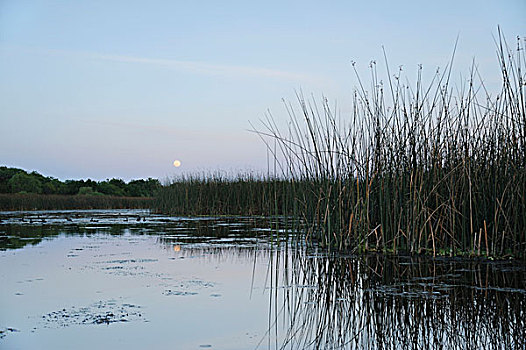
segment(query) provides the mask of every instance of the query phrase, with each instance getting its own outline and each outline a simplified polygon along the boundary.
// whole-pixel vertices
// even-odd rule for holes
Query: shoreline
[[[30,193],[24,194],[16,193],[18,194],[0,194],[0,211],[25,211],[48,210],[63,210],[86,209],[151,209],[154,197],[129,197],[98,195],[78,195],[34,194]]]

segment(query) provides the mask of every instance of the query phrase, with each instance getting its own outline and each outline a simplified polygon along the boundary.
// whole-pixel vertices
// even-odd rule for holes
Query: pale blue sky
[[[293,100],[296,89],[337,100],[344,116],[355,81],[349,62],[355,60],[364,73],[371,59],[382,60],[382,44],[393,67],[403,66],[410,77],[420,62],[428,73],[447,63],[458,34],[459,41],[454,72],[466,73],[474,56],[488,84],[499,81],[493,38],[500,24],[509,40],[526,35],[526,1],[263,1],[44,1],[0,0],[0,165],[15,166],[60,178],[124,178],[165,177],[184,172],[223,170],[267,170],[265,144],[246,130],[270,109],[279,121],[287,118],[281,103],[282,98]],[[181,159],[182,166],[176,169],[172,165],[173,159]]]

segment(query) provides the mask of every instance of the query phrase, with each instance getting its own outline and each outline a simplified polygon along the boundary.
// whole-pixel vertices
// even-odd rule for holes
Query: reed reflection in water
[[[329,256],[306,250],[285,251],[276,253],[272,261],[272,285],[268,347],[284,349],[506,349],[524,349],[526,345],[526,271],[523,265],[507,262],[493,262],[402,257],[389,259],[379,256],[356,257],[344,256]]]
[[[357,256],[330,255],[302,245],[303,235],[288,235],[289,224],[285,218],[225,217],[182,218],[158,216],[136,211],[88,211],[4,214],[0,247],[5,259],[21,270],[21,275],[12,275],[16,269],[5,269],[3,312],[5,327],[16,325],[21,332],[4,335],[4,344],[33,344],[27,330],[34,326],[18,306],[10,312],[6,308],[22,298],[28,315],[47,313],[66,307],[92,305],[93,297],[98,301],[118,299],[124,295],[145,310],[148,322],[138,319],[111,329],[122,336],[134,336],[136,323],[149,335],[139,341],[130,339],[126,348],[142,348],[154,338],[160,343],[171,344],[171,336],[175,335],[189,344],[211,344],[214,348],[263,349],[524,349],[526,345],[526,267],[523,263],[505,261],[417,258],[406,257],[386,258],[379,255]],[[60,327],[50,331],[37,329],[39,340],[47,334],[49,340],[78,335],[73,327]],[[29,298],[33,295],[63,295],[41,312],[39,297]],[[18,280],[34,279],[37,275],[43,278],[19,295]],[[55,279],[62,275],[70,286],[83,286],[73,293],[65,287],[57,289]],[[94,340],[98,328],[84,326],[82,336]],[[41,252],[58,257],[55,265],[48,266],[53,259],[42,259]],[[193,324],[200,325],[195,335],[183,329]],[[97,282],[104,294],[95,294],[91,280]],[[33,267],[23,267],[26,261],[41,261]],[[65,297],[74,299],[71,305],[62,303]],[[45,218],[45,224],[33,219],[39,215]],[[232,340],[232,334],[243,334],[237,341]],[[116,339],[116,333],[111,333],[111,339]]]

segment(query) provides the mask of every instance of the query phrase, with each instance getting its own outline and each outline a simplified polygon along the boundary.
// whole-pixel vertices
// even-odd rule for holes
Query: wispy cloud
[[[0,52],[19,52],[59,56],[63,56],[107,61],[123,63],[127,63],[165,67],[171,69],[203,75],[239,78],[255,78],[272,79],[292,82],[296,84],[304,84],[322,86],[329,86],[334,82],[326,76],[309,73],[296,72],[285,70],[247,65],[237,65],[219,64],[195,60],[196,61],[190,61],[171,59],[145,57],[128,55],[112,54],[104,54],[86,51],[77,51],[57,49],[47,49],[30,47],[12,46],[0,46]]]
[[[324,79],[320,77],[316,77],[312,75],[273,69],[249,66],[212,64],[210,63],[195,61],[185,61],[169,59],[148,58],[142,57],[122,55],[99,55],[93,55],[94,58],[117,62],[142,64],[162,66],[185,71],[208,75],[246,77],[251,78],[255,77],[268,78],[291,81],[314,83]]]
[[[162,133],[171,134],[173,135],[182,133],[183,130],[167,126],[160,126],[149,123],[149,124],[142,123],[124,122],[109,120],[94,119],[74,118],[70,118],[86,124],[91,124],[100,126],[104,126],[116,128],[122,130],[139,131],[143,132]]]
[[[186,127],[177,127],[170,125],[166,125],[147,123],[117,121],[109,119],[97,119],[71,118],[84,124],[107,128],[112,128],[113,132],[130,132],[145,135],[149,137],[174,137],[180,140],[195,140],[193,139],[223,141],[242,138],[245,139],[255,139],[252,133],[246,132],[219,130],[207,129],[202,127],[194,129]]]

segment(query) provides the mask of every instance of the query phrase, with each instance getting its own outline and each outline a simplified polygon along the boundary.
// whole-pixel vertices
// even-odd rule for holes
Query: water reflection
[[[13,249],[20,249],[27,245],[36,245],[44,239],[51,239],[60,235],[87,236],[97,234],[124,235],[128,234],[151,235],[159,236],[161,243],[170,242],[182,249],[182,245],[174,242],[187,243],[195,243],[200,242],[208,246],[217,242],[224,246],[228,244],[231,237],[231,244],[239,245],[241,238],[264,236],[271,239],[275,236],[279,236],[280,228],[287,224],[285,218],[239,217],[170,217],[153,214],[146,210],[80,210],[78,211],[47,211],[25,212],[0,212],[0,250]],[[269,235],[269,226],[278,228]]]
[[[245,343],[225,343],[225,348],[302,349],[524,349],[526,345],[526,266],[518,262],[405,257],[387,258],[379,255],[361,256],[328,255],[323,251],[298,245],[302,236],[290,237],[286,234],[287,221],[283,218],[222,217],[214,218],[179,218],[154,215],[146,211],[80,211],[72,212],[1,213],[0,236],[0,250],[16,251],[58,237],[87,237],[82,247],[65,256],[73,270],[65,270],[64,278],[70,279],[77,270],[80,284],[88,271],[101,282],[101,296],[111,300],[124,292],[119,289],[120,283],[128,284],[125,290],[139,290],[151,326],[158,320],[165,320],[162,325],[175,329],[181,326],[165,305],[176,306],[175,310],[191,305],[191,297],[196,305],[204,303],[210,307],[200,316],[211,320],[210,333],[222,319],[213,320],[213,306],[224,318],[223,308],[239,311],[241,283],[249,284],[246,311],[252,318],[266,315],[268,321],[256,338],[251,332]],[[117,322],[123,314],[132,315],[128,303],[112,304],[106,301],[101,313],[97,304],[87,303],[82,312],[75,308],[58,309],[43,315],[51,320],[58,318],[66,322],[76,314],[93,324]],[[255,290],[264,292],[266,306],[248,302]],[[227,286],[243,267],[243,280]],[[225,263],[223,276],[216,275],[213,269]],[[139,323],[144,317],[135,305],[136,318],[129,318]],[[104,284],[115,284],[113,289],[104,290]],[[108,250],[121,244],[118,252]],[[159,305],[159,312],[152,311],[153,305]],[[111,242],[106,242],[100,237],[111,237]],[[205,331],[196,336],[204,338]],[[239,321],[243,327],[247,320]]]
[[[274,335],[286,329],[283,343],[278,347],[286,349],[317,349],[321,348],[374,349],[524,349],[526,345],[525,337],[526,295],[526,271],[524,265],[508,262],[494,262],[455,260],[436,260],[410,257],[389,259],[379,256],[369,256],[364,258],[339,256],[325,256],[311,252],[297,251],[287,257],[281,257],[281,266],[275,269],[275,286],[271,318],[273,322]]]

